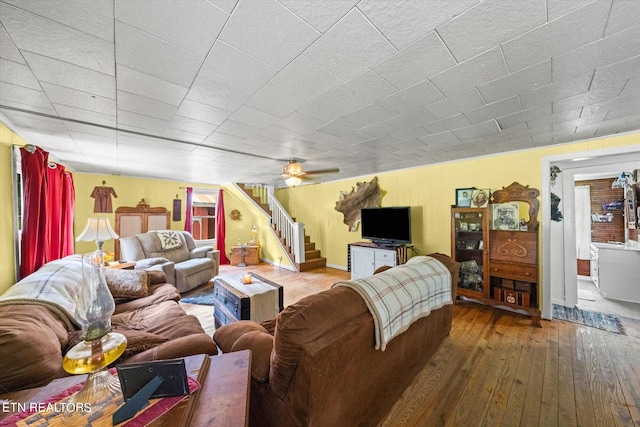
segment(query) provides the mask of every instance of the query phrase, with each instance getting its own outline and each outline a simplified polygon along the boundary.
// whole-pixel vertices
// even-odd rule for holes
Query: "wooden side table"
[[[249,407],[251,352],[248,350],[211,356],[201,355],[185,357],[187,375],[200,380],[201,388],[150,424],[150,426],[173,427],[178,425],[191,426],[247,426],[249,418]],[[85,380],[85,374],[53,380],[48,386],[18,391],[0,395],[0,399],[6,399],[16,403],[41,402]],[[0,412],[0,419],[10,416],[12,412]],[[205,358],[209,359],[208,363],[202,363]],[[207,372],[200,372],[205,368]]]
[[[244,261],[246,265],[255,265],[259,264],[260,260],[260,245],[252,246],[247,245],[245,248],[246,252],[244,257]],[[242,251],[242,246],[233,246],[231,249],[232,252],[231,263],[232,266],[237,266],[242,260],[241,249]]]
[[[133,270],[135,266],[136,262],[122,262],[118,263],[109,263],[111,264],[104,266],[107,268],[122,269],[129,270]]]

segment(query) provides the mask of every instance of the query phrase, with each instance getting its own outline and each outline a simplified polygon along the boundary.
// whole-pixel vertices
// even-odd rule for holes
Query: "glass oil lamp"
[[[115,309],[115,302],[107,286],[104,271],[102,252],[99,250],[95,253],[83,256],[82,267],[83,285],[79,294],[76,309],[76,318],[82,328],[82,341],[69,350],[63,360],[63,367],[69,374],[88,374],[84,387],[70,398],[68,408],[75,408],[63,413],[63,421],[70,425],[78,425],[79,420],[87,415],[77,408],[90,408],[91,413],[99,413],[103,416],[109,414],[107,408],[114,407],[113,412],[118,405],[110,405],[114,400],[122,397],[119,381],[105,368],[120,357],[126,348],[127,340],[122,334],[111,331],[111,317]]]

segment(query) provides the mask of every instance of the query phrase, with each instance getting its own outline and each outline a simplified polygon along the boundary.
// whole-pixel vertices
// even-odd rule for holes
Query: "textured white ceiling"
[[[28,141],[49,151],[54,159],[77,171],[208,183],[253,182],[283,185],[278,175],[287,159],[298,159],[306,170],[340,168],[340,173],[320,176],[320,182],[508,151],[556,144],[640,129],[640,0],[409,0],[405,1],[353,0],[0,0],[0,119]]]

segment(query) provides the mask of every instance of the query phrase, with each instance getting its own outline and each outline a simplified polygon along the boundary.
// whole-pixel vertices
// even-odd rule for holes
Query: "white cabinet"
[[[601,243],[592,243],[592,250],[595,246],[596,251],[595,256],[595,266],[592,267],[596,274],[594,282],[598,285],[601,294],[604,298],[637,303],[640,303],[640,286],[637,280],[640,275],[640,250],[626,247],[622,245],[616,245]],[[593,252],[592,254],[592,264],[594,261]]]
[[[375,270],[383,266],[390,266],[392,267],[397,265],[397,252],[395,248],[381,248],[350,245],[351,280],[355,280],[363,277],[367,277],[373,275]]]

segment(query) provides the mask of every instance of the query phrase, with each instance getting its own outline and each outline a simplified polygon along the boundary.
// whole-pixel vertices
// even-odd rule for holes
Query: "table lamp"
[[[115,239],[119,238],[118,234],[114,231],[106,217],[101,217],[97,218],[89,218],[89,219],[85,228],[76,239],[76,241],[95,241],[98,249],[102,254],[102,246],[105,240]]]
[[[254,225],[252,228],[251,232],[252,238],[250,242],[248,243],[252,246],[255,246],[257,243],[256,237],[257,233],[257,227]]]

